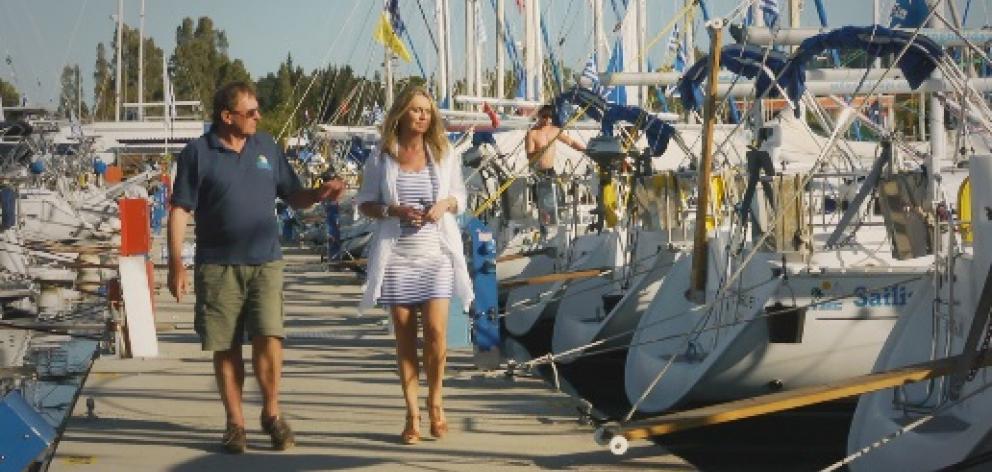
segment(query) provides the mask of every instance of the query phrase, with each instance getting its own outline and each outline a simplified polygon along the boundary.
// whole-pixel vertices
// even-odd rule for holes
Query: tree
[[[144,38],[143,88],[143,102],[164,102],[163,67],[164,51],[156,45],[152,38]],[[125,25],[123,35],[124,85],[122,101],[133,103],[138,101],[138,65],[140,31]],[[133,116],[137,111],[128,109],[128,116]]]
[[[247,82],[251,82],[251,78],[243,63],[240,59],[237,59],[232,62],[223,63],[219,71],[219,83],[222,84],[236,81]]]
[[[103,43],[97,45],[97,55],[94,73],[94,94],[96,102],[94,106],[94,118],[98,120],[110,120],[115,118],[116,96],[116,78],[117,74],[116,53],[112,61],[107,59],[107,51]],[[123,47],[121,52],[123,64],[121,70],[123,80],[121,103],[138,102],[138,82],[140,31],[125,24],[122,33]],[[164,101],[163,71],[163,63],[164,51],[156,45],[152,38],[145,38],[143,42],[144,49],[143,76],[143,98],[145,102]],[[116,29],[110,44],[111,51],[117,51],[117,36]],[[126,118],[136,116],[136,110],[124,110]],[[65,81],[63,81],[63,90],[65,90]]]
[[[251,81],[250,77],[242,61],[230,59],[228,55],[228,42],[225,32],[215,29],[213,22],[209,17],[200,17],[194,27],[192,18],[185,18],[176,31],[176,48],[170,59],[170,64],[175,73],[174,85],[177,98],[200,100],[206,110],[211,110],[214,91],[225,83],[234,80]]]
[[[77,115],[77,107],[81,110],[77,119],[82,119],[90,113],[86,104],[82,102],[81,92],[82,88],[82,80],[79,65],[76,64],[72,66],[68,65],[64,66],[60,79],[61,91],[59,100],[58,113],[60,117],[67,118]]]
[[[20,94],[13,85],[0,78],[0,98],[2,101],[4,106],[15,106],[20,104]]]
[[[102,42],[97,45],[96,60],[93,77],[94,79],[94,97],[93,118],[96,120],[110,120],[114,118],[114,88],[111,73],[111,66],[106,57],[106,48]]]

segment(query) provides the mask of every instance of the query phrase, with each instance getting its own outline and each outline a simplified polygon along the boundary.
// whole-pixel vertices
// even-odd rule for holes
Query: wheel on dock
[[[611,453],[617,456],[622,456],[628,451],[629,445],[627,438],[621,435],[614,435],[609,441],[608,445]]]
[[[597,427],[594,433],[594,440],[597,445],[604,446],[609,445],[612,438],[618,435],[618,430],[615,426],[604,425]]]

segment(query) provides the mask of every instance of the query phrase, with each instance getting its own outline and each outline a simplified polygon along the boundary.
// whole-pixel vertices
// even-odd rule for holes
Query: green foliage
[[[97,45],[97,55],[94,70],[94,94],[96,101],[94,108],[94,120],[113,120],[115,113],[115,102],[117,66],[116,61],[117,36],[116,29],[108,51],[102,42]],[[138,101],[139,52],[140,32],[136,29],[125,25],[122,34],[123,38],[122,61],[122,103],[134,103]],[[163,69],[164,51],[157,46],[152,38],[144,38],[143,85],[143,98],[145,102],[164,102]],[[75,85],[74,79],[68,79],[65,68],[62,75],[62,97],[59,112],[64,115],[65,97],[75,97],[75,92],[67,91],[67,85]],[[137,114],[137,109],[122,109],[122,118],[126,119]],[[154,114],[155,110],[147,109],[145,113]]]
[[[81,108],[81,116],[77,116],[78,120],[88,116],[89,112],[87,105],[81,102],[80,92],[82,89],[82,80],[79,65],[77,64],[72,66],[66,65],[63,69],[60,79],[61,92],[59,100],[58,114],[60,117],[67,118],[77,114],[77,107]]]
[[[96,53],[96,59],[93,77],[94,81],[94,93],[95,101],[93,113],[93,118],[97,120],[106,120],[113,119],[114,109],[113,97],[114,91],[114,78],[110,63],[107,57],[107,52],[103,43],[98,43]]]
[[[212,108],[213,93],[222,85],[232,80],[250,80],[250,76],[240,60],[231,60],[228,56],[228,42],[225,32],[215,29],[213,21],[208,17],[199,17],[194,28],[193,19],[186,17],[176,31],[176,48],[170,59],[170,67],[174,73],[174,87],[177,100],[199,100],[204,107],[205,115],[209,115]]]
[[[299,66],[295,66],[291,55],[279,65],[276,73],[270,73],[256,81],[256,89],[263,116],[259,127],[277,136],[285,128],[285,135],[295,135],[300,128],[315,122],[345,125],[367,125],[368,113],[376,103],[381,104],[384,98],[383,85],[377,72],[371,79],[357,76],[350,66],[330,66],[307,74]],[[394,85],[397,93],[410,84],[424,84],[423,78],[410,77],[396,81]]]
[[[20,104],[20,94],[13,85],[0,78],[0,98],[2,98],[3,104],[5,106],[14,106]]]

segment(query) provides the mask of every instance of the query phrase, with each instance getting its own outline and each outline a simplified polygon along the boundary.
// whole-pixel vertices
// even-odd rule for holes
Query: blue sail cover
[[[942,48],[924,35],[917,35],[914,40],[912,32],[894,30],[877,25],[861,27],[848,26],[807,38],[800,45],[789,62],[789,68],[781,81],[786,84],[787,95],[796,103],[805,90],[805,73],[807,63],[826,49],[857,49],[865,51],[869,58],[874,58],[889,54],[896,55],[910,42],[912,43],[897,64],[912,89],[916,89],[928,78],[937,66],[937,62],[944,54]]]
[[[663,155],[675,130],[671,125],[662,121],[652,114],[639,107],[633,106],[612,105],[607,110],[601,122],[601,130],[604,135],[612,136],[615,122],[620,121],[625,121],[635,125],[639,129],[643,131],[648,142],[651,156],[657,157]]]
[[[564,126],[563,120],[561,118],[561,111],[567,102],[580,107],[585,107],[585,115],[597,121],[601,121],[607,109],[610,105],[603,97],[594,91],[581,86],[576,85],[560,94],[553,100],[552,105],[560,112],[556,114],[554,124],[559,127]]]
[[[759,95],[775,98],[779,96],[777,88],[772,86],[775,77],[779,77],[787,66],[789,61],[789,56],[779,51],[767,50],[759,46],[732,44],[724,47],[721,52],[721,66],[737,74],[756,80]],[[709,56],[704,56],[689,68],[676,85],[681,97],[684,106],[689,110],[700,109],[702,105],[702,93],[699,86],[707,77],[709,73]]]
[[[584,108],[585,114],[595,120],[601,122],[601,132],[606,135],[613,135],[613,124],[618,121],[625,121],[635,125],[644,132],[648,142],[652,156],[660,156],[666,151],[670,140],[675,131],[674,127],[651,114],[638,107],[617,105],[609,103],[598,93],[580,86],[575,86],[555,97],[553,104],[557,110],[561,110],[564,105],[568,103]]]

